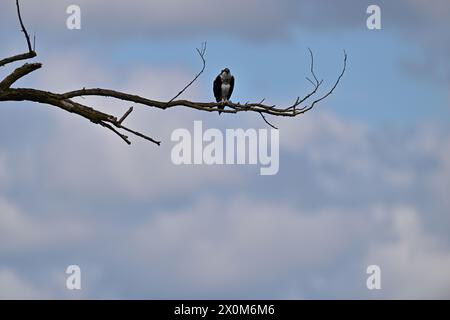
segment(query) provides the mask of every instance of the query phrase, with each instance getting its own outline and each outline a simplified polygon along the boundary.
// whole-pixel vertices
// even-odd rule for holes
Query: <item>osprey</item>
[[[226,102],[230,99],[233,92],[234,86],[234,76],[232,76],[229,69],[225,67],[221,72],[214,81],[213,86],[213,91],[217,102]],[[223,110],[224,106],[218,107]],[[221,112],[219,110],[219,115]]]

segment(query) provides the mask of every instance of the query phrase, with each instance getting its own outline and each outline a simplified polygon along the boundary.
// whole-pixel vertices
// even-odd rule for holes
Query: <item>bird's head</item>
[[[228,68],[226,68],[222,70],[222,73],[230,74],[230,69]]]

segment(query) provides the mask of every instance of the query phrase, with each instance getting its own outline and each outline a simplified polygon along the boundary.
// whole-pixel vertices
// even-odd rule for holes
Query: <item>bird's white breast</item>
[[[226,98],[229,92],[231,86],[229,85],[231,84],[223,84],[222,83],[221,88],[222,97]]]

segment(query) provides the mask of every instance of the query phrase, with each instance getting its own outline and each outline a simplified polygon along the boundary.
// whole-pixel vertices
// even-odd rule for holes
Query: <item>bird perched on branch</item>
[[[231,75],[229,68],[224,68],[214,81],[213,86],[214,95],[217,102],[228,102],[233,92],[235,80],[233,75]],[[220,106],[219,109],[223,110],[225,106]],[[221,111],[218,112],[221,114]]]

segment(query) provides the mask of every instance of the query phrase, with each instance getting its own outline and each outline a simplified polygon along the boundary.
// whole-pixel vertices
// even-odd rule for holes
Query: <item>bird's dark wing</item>
[[[221,86],[222,82],[220,76],[217,76],[213,83],[213,89],[214,95],[216,99],[217,102],[219,102],[222,100],[221,93]]]
[[[233,92],[235,81],[234,76],[232,76],[231,79],[230,84],[230,88],[228,93],[227,100],[230,100],[231,96]]]

